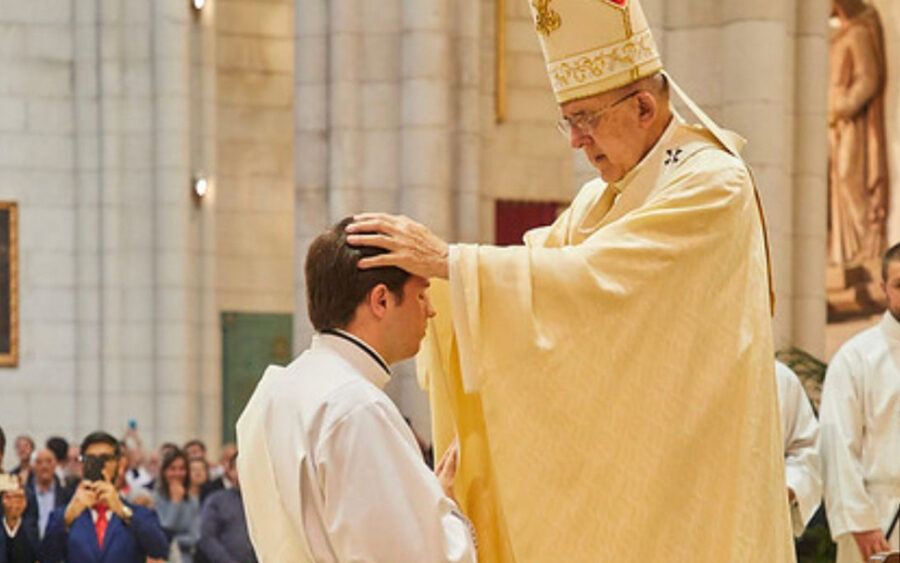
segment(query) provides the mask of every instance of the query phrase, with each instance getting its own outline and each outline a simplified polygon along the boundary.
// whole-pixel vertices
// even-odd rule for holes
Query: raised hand
[[[869,531],[852,533],[864,561],[868,561],[872,555],[885,552],[890,551],[890,547],[883,532],[879,529]]]
[[[170,498],[172,502],[179,502],[183,501],[186,495],[186,490],[182,481],[178,479],[171,479],[168,483],[169,488]]]
[[[94,482],[82,480],[78,485],[72,498],[66,508],[64,515],[65,524],[68,529],[74,521],[84,510],[92,508],[99,500],[95,491]]]
[[[459,452],[459,442],[457,437],[444,453],[435,468],[435,473],[442,488],[447,496],[455,501],[455,497],[453,491],[453,487],[457,471],[457,467]]]
[[[448,278],[449,245],[423,225],[406,217],[380,213],[366,213],[354,216],[354,222],[347,226],[348,243],[352,245],[380,247],[390,252],[362,259],[359,263],[359,267],[364,269],[389,266],[398,267],[410,273],[427,278]]]
[[[120,495],[113,484],[103,481],[94,483],[94,489],[98,503],[102,503],[108,506],[111,511],[117,514],[121,517],[123,516],[122,509],[123,505]]]

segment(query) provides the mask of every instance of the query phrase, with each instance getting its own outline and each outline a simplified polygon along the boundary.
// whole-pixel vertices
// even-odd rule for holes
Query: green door
[[[235,424],[266,367],[271,364],[286,365],[292,360],[292,315],[287,314],[223,312],[221,316],[223,339],[222,387],[223,423],[222,433],[223,443],[235,442]]]

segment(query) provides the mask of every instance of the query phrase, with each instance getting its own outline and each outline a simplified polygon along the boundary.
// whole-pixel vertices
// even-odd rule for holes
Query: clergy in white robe
[[[400,296],[383,283],[356,284],[368,291],[358,305],[350,302],[351,321],[335,323],[315,310],[349,298],[340,289],[345,279],[353,275],[360,254],[348,250],[343,234],[344,222],[314,241],[306,263],[311,318],[319,331],[309,348],[285,368],[269,367],[258,384],[237,425],[239,473],[251,540],[261,563],[310,562],[470,563],[477,560],[471,526],[425,463],[413,433],[382,388],[390,380],[389,364],[414,354],[425,331],[425,320],[434,314],[425,294],[427,280],[406,274]],[[309,275],[314,260],[319,273]]]
[[[776,374],[783,432],[785,459],[785,476],[791,502],[791,521],[794,535],[799,538],[821,503],[822,494],[821,464],[818,446],[819,425],[807,395],[802,384],[795,373],[786,365],[776,360]]]
[[[883,536],[900,506],[900,319],[900,244],[887,251],[884,270],[889,309],[878,324],[851,338],[836,353],[827,370],[820,407],[821,447],[825,488],[825,505],[832,535],[838,544],[838,563],[858,563],[867,561],[868,555],[886,548],[898,549],[898,531],[896,526],[890,539]]]

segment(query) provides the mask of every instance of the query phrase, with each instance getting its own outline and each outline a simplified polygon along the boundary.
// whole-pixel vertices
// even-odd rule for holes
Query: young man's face
[[[887,276],[883,283],[883,288],[887,297],[888,309],[896,320],[900,323],[900,261],[895,260],[888,263],[887,272]]]
[[[19,488],[14,490],[5,491],[2,495],[2,505],[6,514],[21,516],[26,508],[26,497],[24,489]]]
[[[425,334],[428,319],[436,314],[427,296],[427,290],[430,284],[427,279],[417,276],[410,276],[403,288],[403,299],[398,303],[393,295],[391,297],[393,301],[388,327],[391,332],[391,345],[392,357],[389,361],[393,362],[403,360],[411,357],[417,353],[422,339]]]

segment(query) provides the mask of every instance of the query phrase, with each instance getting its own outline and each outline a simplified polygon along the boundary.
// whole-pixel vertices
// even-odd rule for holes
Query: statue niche
[[[880,289],[880,259],[887,246],[886,231],[889,188],[884,113],[884,94],[887,68],[882,28],[876,9],[860,0],[832,0],[832,34],[830,40],[830,71],[828,99],[829,145],[829,173],[828,254],[827,284],[829,321],[855,315],[876,313],[884,308],[884,298]]]

